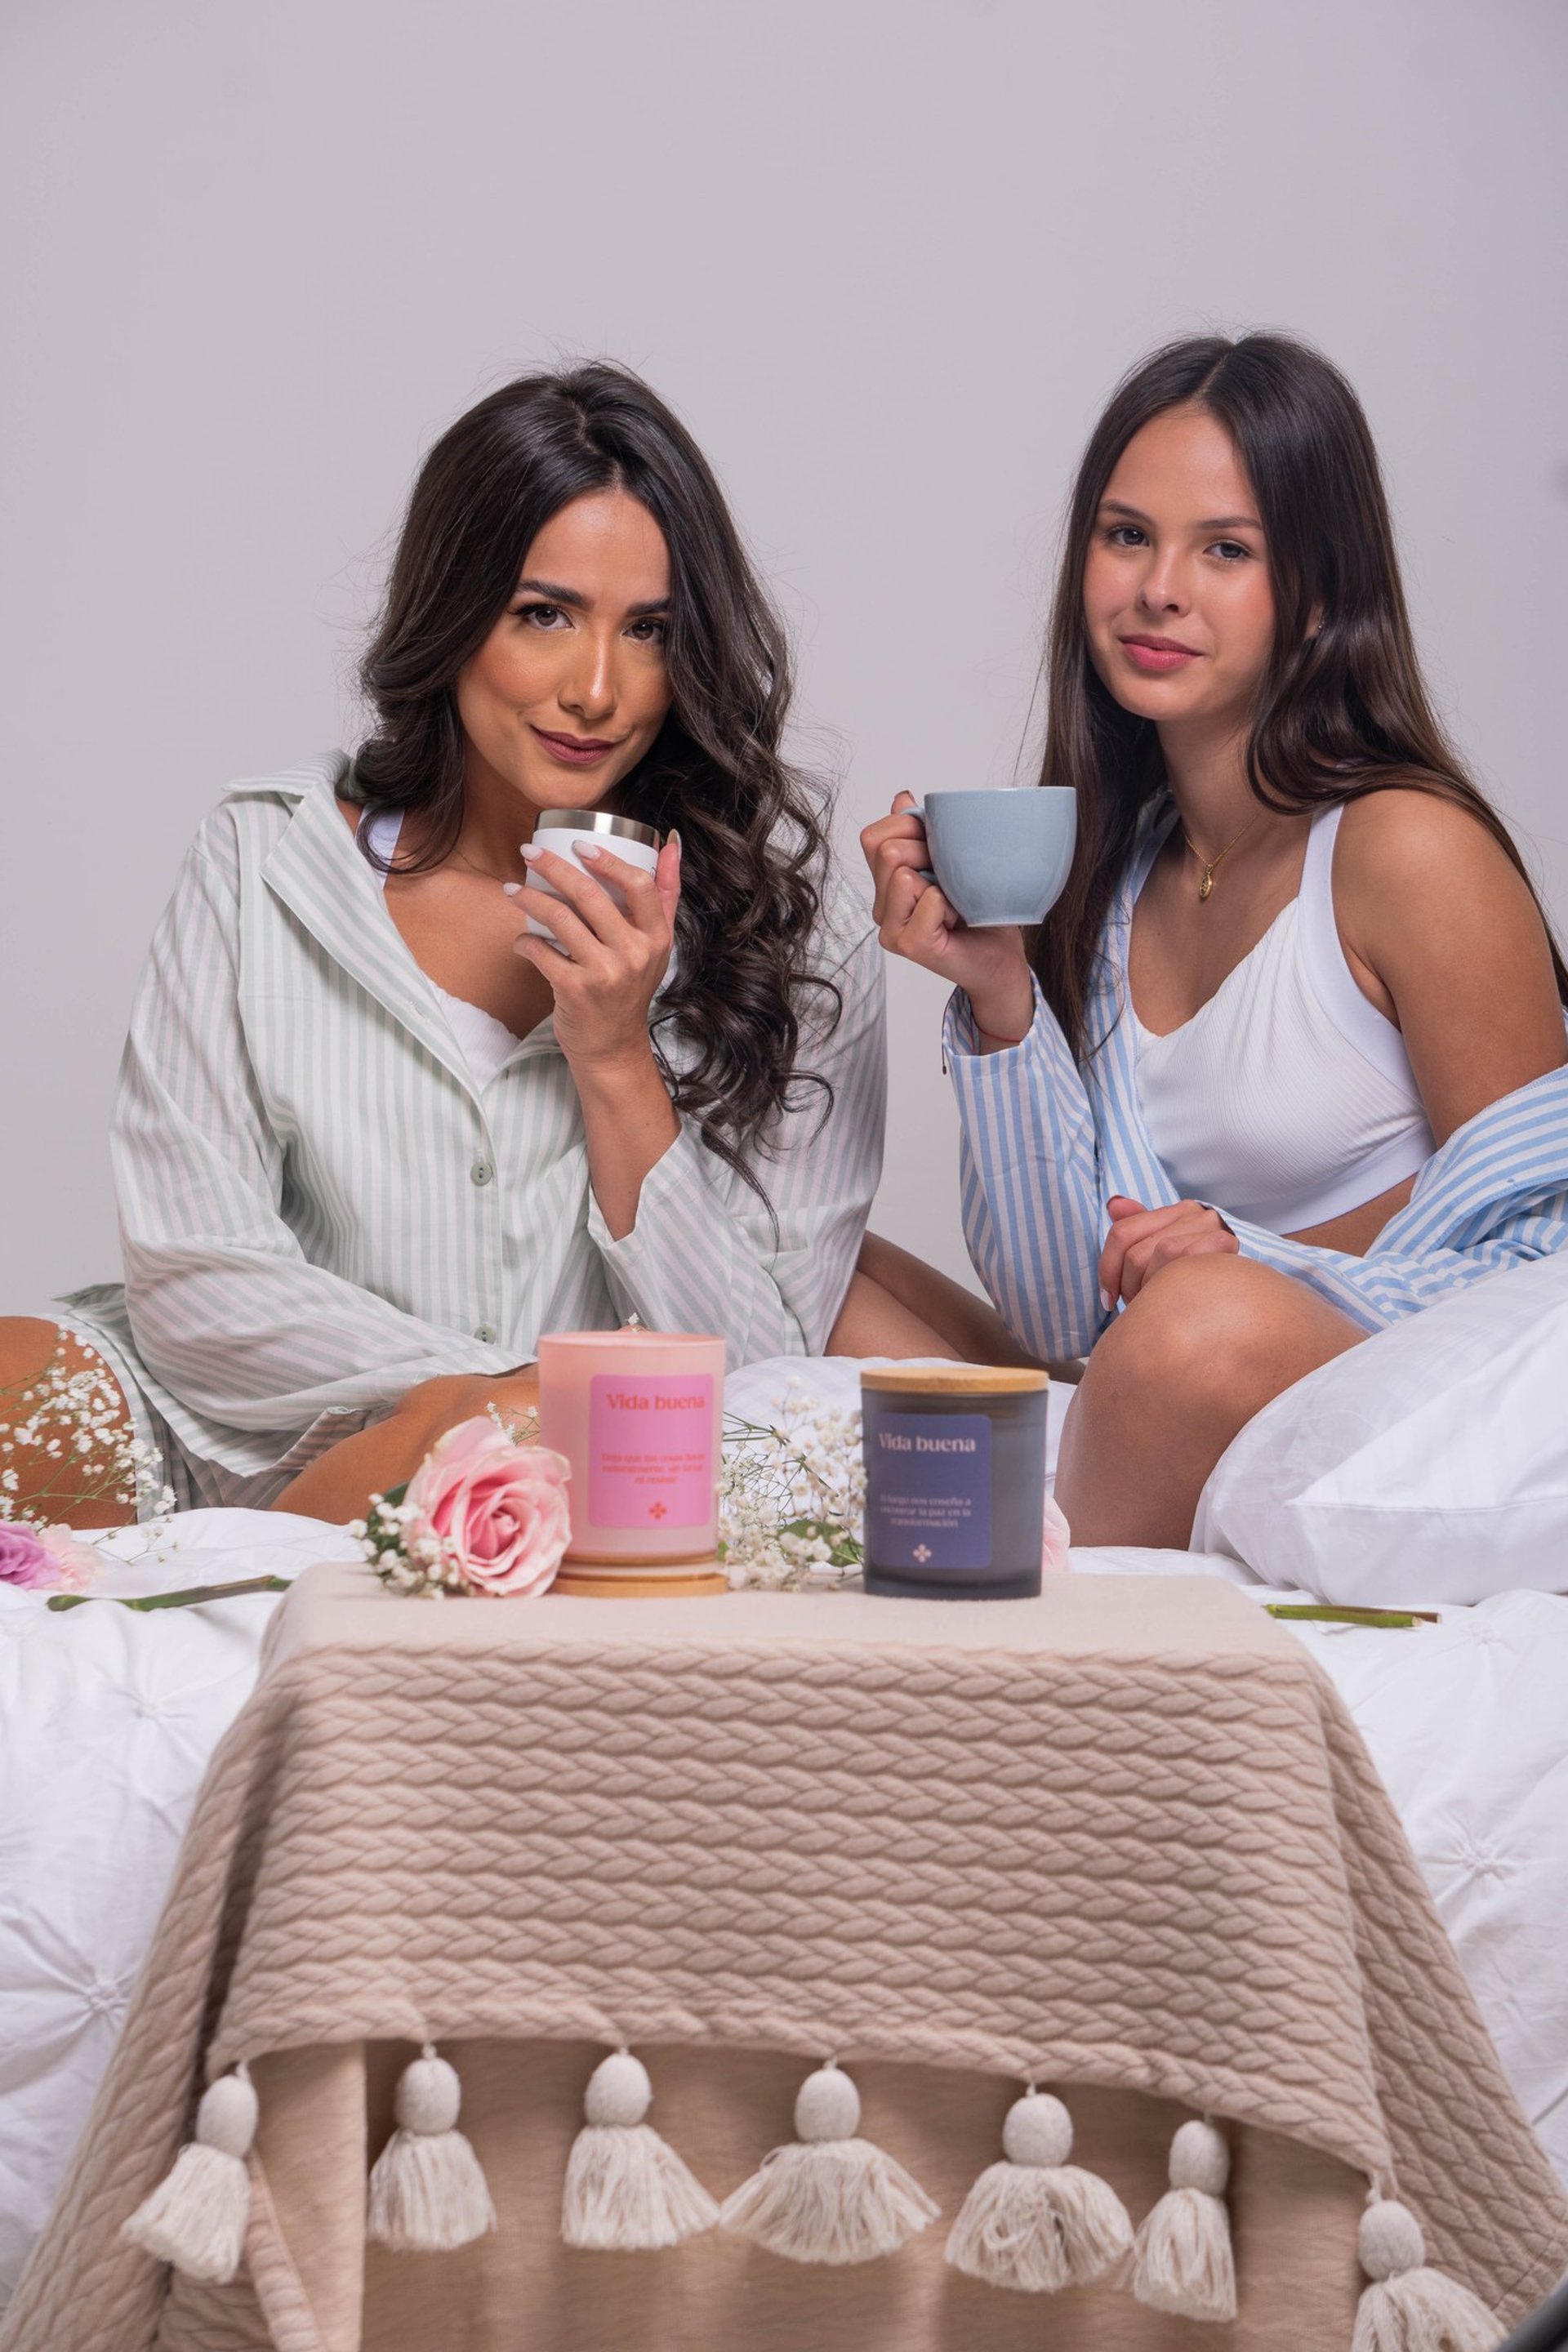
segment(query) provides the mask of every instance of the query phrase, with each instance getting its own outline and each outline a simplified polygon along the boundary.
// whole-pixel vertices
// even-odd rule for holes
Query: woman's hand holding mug
[[[648,1018],[651,1003],[669,962],[680,890],[679,836],[670,835],[651,875],[599,845],[584,845],[579,855],[594,867],[591,877],[574,862],[535,842],[521,852],[533,875],[551,885],[551,893],[510,884],[502,886],[536,928],[519,935],[513,950],[542,974],[553,992],[555,1037],[580,1083],[585,1070],[602,1065],[645,1062],[650,1055]]]
[[[896,797],[891,814],[863,830],[860,841],[874,879],[874,915],[883,948],[938,974],[966,992],[984,1043],[994,1046],[1018,1042],[1027,1034],[1034,1018],[1033,983],[1020,928],[1015,925],[967,927],[931,876],[926,828],[911,794],[904,791]]]

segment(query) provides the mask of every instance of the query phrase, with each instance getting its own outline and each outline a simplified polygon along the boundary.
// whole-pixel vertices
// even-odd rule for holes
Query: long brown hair
[[[785,631],[744,552],[716,478],[689,432],[649,387],[627,369],[598,361],[507,383],[460,417],[432,446],[417,477],[392,568],[384,611],[360,671],[377,723],[354,759],[355,789],[374,806],[420,813],[422,846],[411,872],[439,865],[456,844],[463,817],[465,739],[455,695],[457,677],[508,606],[528,549],[552,514],[584,494],[621,488],[648,509],[668,541],[673,587],[666,652],[673,706],[653,746],[615,795],[620,812],[682,835],[682,890],[676,920],[675,975],[657,1003],[654,1041],[677,1108],[695,1119],[705,1145],[762,1192],[741,1150],[767,1144],[771,1115],[808,1088],[831,1104],[828,1081],[796,1066],[809,991],[819,998],[818,1037],[837,1019],[839,991],[809,970],[828,852],[818,793],[780,752],[793,680]],[[665,1057],[659,1032],[681,1042],[679,1056]]]
[[[1343,375],[1310,346],[1281,334],[1194,338],[1171,343],[1139,362],[1121,381],[1089,439],[1073,490],[1048,635],[1047,730],[1040,782],[1076,788],[1079,816],[1078,847],[1065,891],[1034,940],[1033,958],[1043,991],[1079,1059],[1100,1041],[1086,1037],[1086,1011],[1102,926],[1142,810],[1165,781],[1155,724],[1121,708],[1100,680],[1090,658],[1083,610],[1085,568],[1097,516],[1116,463],[1139,429],[1163,412],[1184,404],[1205,408],[1226,426],[1249,478],[1264,530],[1276,617],[1273,653],[1259,687],[1247,749],[1247,778],[1255,798],[1277,813],[1301,814],[1395,785],[1430,791],[1465,805],[1530,882],[1508,828],[1468,775],[1431,707],[1413,639],[1376,450],[1360,401]],[[1568,1003],[1568,969],[1551,940],[1560,995]]]

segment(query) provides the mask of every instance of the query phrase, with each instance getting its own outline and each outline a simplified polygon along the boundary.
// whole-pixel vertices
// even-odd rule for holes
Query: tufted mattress
[[[17,2352],[184,2345],[178,2297],[160,2340],[167,2273],[118,2240],[118,2223],[169,2165],[203,2075],[289,2053],[415,2044],[533,2046],[636,2042],[658,2081],[659,2051],[829,2054],[963,2079],[1084,2084],[1214,2114],[1398,2189],[1423,2216],[1434,2258],[1509,2315],[1539,2299],[1568,2260],[1568,2207],[1511,2095],[1376,1772],[1332,1685],[1292,1638],[1223,1582],[1191,1577],[1053,1578],[1038,1602],[889,1605],[846,1594],[506,1609],[392,1601],[362,1567],[310,1569],[276,1621],[270,1661],[208,1775],[142,1981],[58,2210],[17,2294],[5,2342]],[[320,2155],[271,2176],[265,2115],[247,2279],[205,2295],[205,2341],[243,2340],[258,2300],[281,2352],[342,2352],[360,2340],[366,2095],[349,2087],[346,2126],[309,2134]],[[495,2245],[442,2260],[474,2352],[516,2341],[514,2312],[479,2324]],[[538,2185],[541,2149],[572,2116],[558,2095],[547,2117],[521,2105],[494,2162]],[[775,2095],[752,2119],[751,2163],[778,2137]],[[972,2162],[995,2153],[967,2126],[959,2135]]]

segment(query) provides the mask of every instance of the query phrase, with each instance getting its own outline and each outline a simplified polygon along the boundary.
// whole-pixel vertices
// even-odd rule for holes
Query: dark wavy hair
[[[1047,719],[1040,782],[1077,789],[1079,842],[1066,889],[1033,941],[1034,969],[1079,1060],[1102,1041],[1086,1039],[1086,1010],[1102,926],[1142,808],[1164,785],[1156,725],[1121,708],[1100,679],[1090,658],[1083,610],[1085,567],[1098,513],[1115,465],[1138,430],[1162,413],[1184,404],[1207,410],[1226,428],[1249,479],[1263,528],[1276,615],[1274,643],[1250,724],[1246,772],[1255,799],[1276,813],[1301,814],[1394,786],[1424,790],[1461,803],[1499,844],[1528,884],[1531,880],[1507,827],[1468,774],[1431,707],[1412,635],[1376,449],[1357,395],[1342,374],[1310,345],[1282,334],[1257,333],[1234,341],[1212,335],[1173,341],[1139,362],[1121,381],[1090,437],[1073,488],[1047,641]],[[1568,1003],[1568,973],[1547,923],[1560,994]]]
[[[394,560],[384,614],[362,663],[361,677],[376,725],[355,756],[353,790],[372,806],[419,813],[422,845],[402,871],[429,870],[449,856],[462,824],[466,741],[454,691],[458,675],[508,606],[531,544],[555,512],[585,495],[621,488],[648,509],[668,541],[672,597],[666,648],[673,705],[653,746],[613,795],[617,811],[682,836],[682,891],[676,921],[675,974],[655,1009],[655,1048],[677,1108],[696,1120],[705,1145],[762,1192],[741,1151],[768,1150],[771,1115],[812,1088],[831,1107],[826,1078],[796,1068],[806,992],[816,991],[828,1034],[841,1009],[838,989],[806,968],[823,903],[827,852],[821,792],[784,763],[780,747],[793,685],[784,628],[750,564],[714,475],[685,427],[638,376],[614,363],[597,362],[513,381],[478,403],[436,442],[419,471]],[[681,1048],[668,1056],[660,1032]]]

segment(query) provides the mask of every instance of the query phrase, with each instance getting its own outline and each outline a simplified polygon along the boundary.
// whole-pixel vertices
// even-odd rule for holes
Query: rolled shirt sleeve
[[[831,1102],[816,1087],[804,1087],[773,1117],[764,1149],[748,1159],[768,1198],[764,1201],[706,1146],[689,1120],[644,1181],[633,1229],[616,1240],[591,1196],[587,1224],[618,1306],[653,1328],[711,1332],[725,1337],[732,1366],[777,1355],[821,1352],[852,1277],[882,1163],[886,1102],[885,986],[880,947],[863,913],[847,903],[841,886],[825,946],[854,941],[824,972],[841,994],[840,1016],[832,1030],[809,1008],[803,1019],[800,1066],[828,1081]]]
[[[967,997],[958,991],[949,1003],[943,1026],[943,1054],[961,1116],[961,1211],[967,1247],[976,1272],[1015,1339],[1039,1359],[1076,1356],[1089,1349],[1107,1318],[1100,1305],[1096,1270],[1104,1225],[1099,1141],[1090,1098],[1059,1024],[1036,981],[1034,1022],[1021,1044],[984,1055]]]

